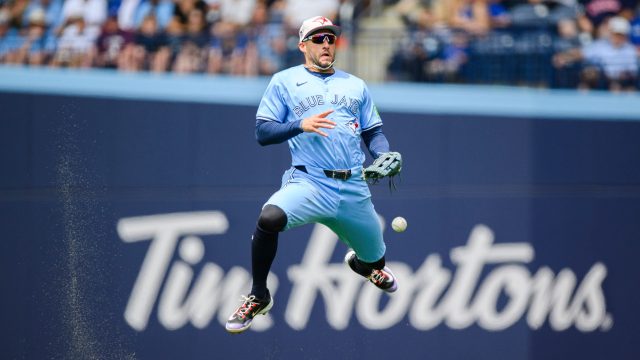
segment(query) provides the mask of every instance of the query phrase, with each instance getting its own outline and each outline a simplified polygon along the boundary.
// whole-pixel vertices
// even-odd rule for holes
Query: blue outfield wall
[[[393,147],[406,160],[398,190],[391,193],[384,182],[371,188],[384,227],[394,216],[404,216],[410,225],[404,234],[385,229],[388,262],[399,278],[400,291],[388,297],[349,271],[341,262],[347,248],[325,227],[310,225],[282,233],[270,283],[276,304],[268,316],[257,318],[251,331],[236,336],[225,333],[223,323],[250,286],[250,237],[261,205],[276,188],[290,161],[286,145],[261,147],[254,140],[254,114],[267,79],[247,80],[0,68],[0,173],[2,353],[6,359],[346,359],[361,358],[531,360],[568,359],[640,359],[640,265],[640,106],[639,97],[497,88],[371,85]]]

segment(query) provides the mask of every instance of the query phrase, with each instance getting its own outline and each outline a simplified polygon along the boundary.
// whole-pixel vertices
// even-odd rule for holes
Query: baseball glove
[[[384,177],[388,177],[390,180],[390,188],[392,185],[395,189],[395,185],[393,181],[394,176],[399,175],[402,167],[402,158],[400,153],[396,152],[386,152],[388,153],[383,153],[369,166],[364,169],[364,174],[365,178],[370,184],[374,184]]]

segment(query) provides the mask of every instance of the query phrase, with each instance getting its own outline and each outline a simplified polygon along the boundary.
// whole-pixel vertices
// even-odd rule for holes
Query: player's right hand
[[[313,115],[309,117],[302,120],[301,127],[304,132],[313,132],[325,137],[329,136],[320,129],[322,128],[333,129],[337,123],[325,118],[335,110],[328,110],[324,112],[316,115]]]

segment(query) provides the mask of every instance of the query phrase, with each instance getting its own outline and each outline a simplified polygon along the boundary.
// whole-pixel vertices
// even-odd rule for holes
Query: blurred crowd
[[[432,0],[400,0],[394,6],[403,20],[409,35],[397,46],[388,67],[388,78],[392,80],[446,82],[518,84],[559,88],[608,89],[613,91],[636,90],[639,86],[638,76],[640,47],[640,1],[636,0]]]
[[[638,88],[638,57],[640,53],[640,0],[267,0],[0,0],[0,63],[19,64],[32,66],[113,68],[126,71],[228,74],[242,76],[268,75],[302,61],[297,46],[296,32],[304,18],[322,14],[350,30],[338,46],[345,48],[357,40],[358,20],[365,16],[383,16],[370,11],[375,5],[401,19],[406,35],[397,40],[386,66],[386,79],[397,81],[485,83],[562,87],[599,88],[615,90],[632,90]]]
[[[85,0],[0,0],[0,63],[23,64],[32,66],[116,68],[125,71],[138,71],[227,74],[244,76],[269,75],[283,68],[289,54],[287,41],[295,37],[302,20],[320,13],[335,17],[340,7],[340,0],[309,1],[305,0]]]

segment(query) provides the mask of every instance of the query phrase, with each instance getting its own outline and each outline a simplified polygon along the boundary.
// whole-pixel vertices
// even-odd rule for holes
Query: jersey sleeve
[[[390,151],[389,143],[386,137],[382,131],[382,126],[378,126],[362,132],[362,138],[370,153],[374,159],[378,158],[380,154],[385,153]]]
[[[272,78],[261,100],[257,111],[256,118],[258,120],[274,121],[284,123],[287,117],[287,107],[282,93],[284,88],[277,75],[272,77]]]
[[[365,83],[363,86],[363,99],[361,111],[361,120],[362,132],[373,128],[382,125],[382,121],[370,95],[368,88]]]

